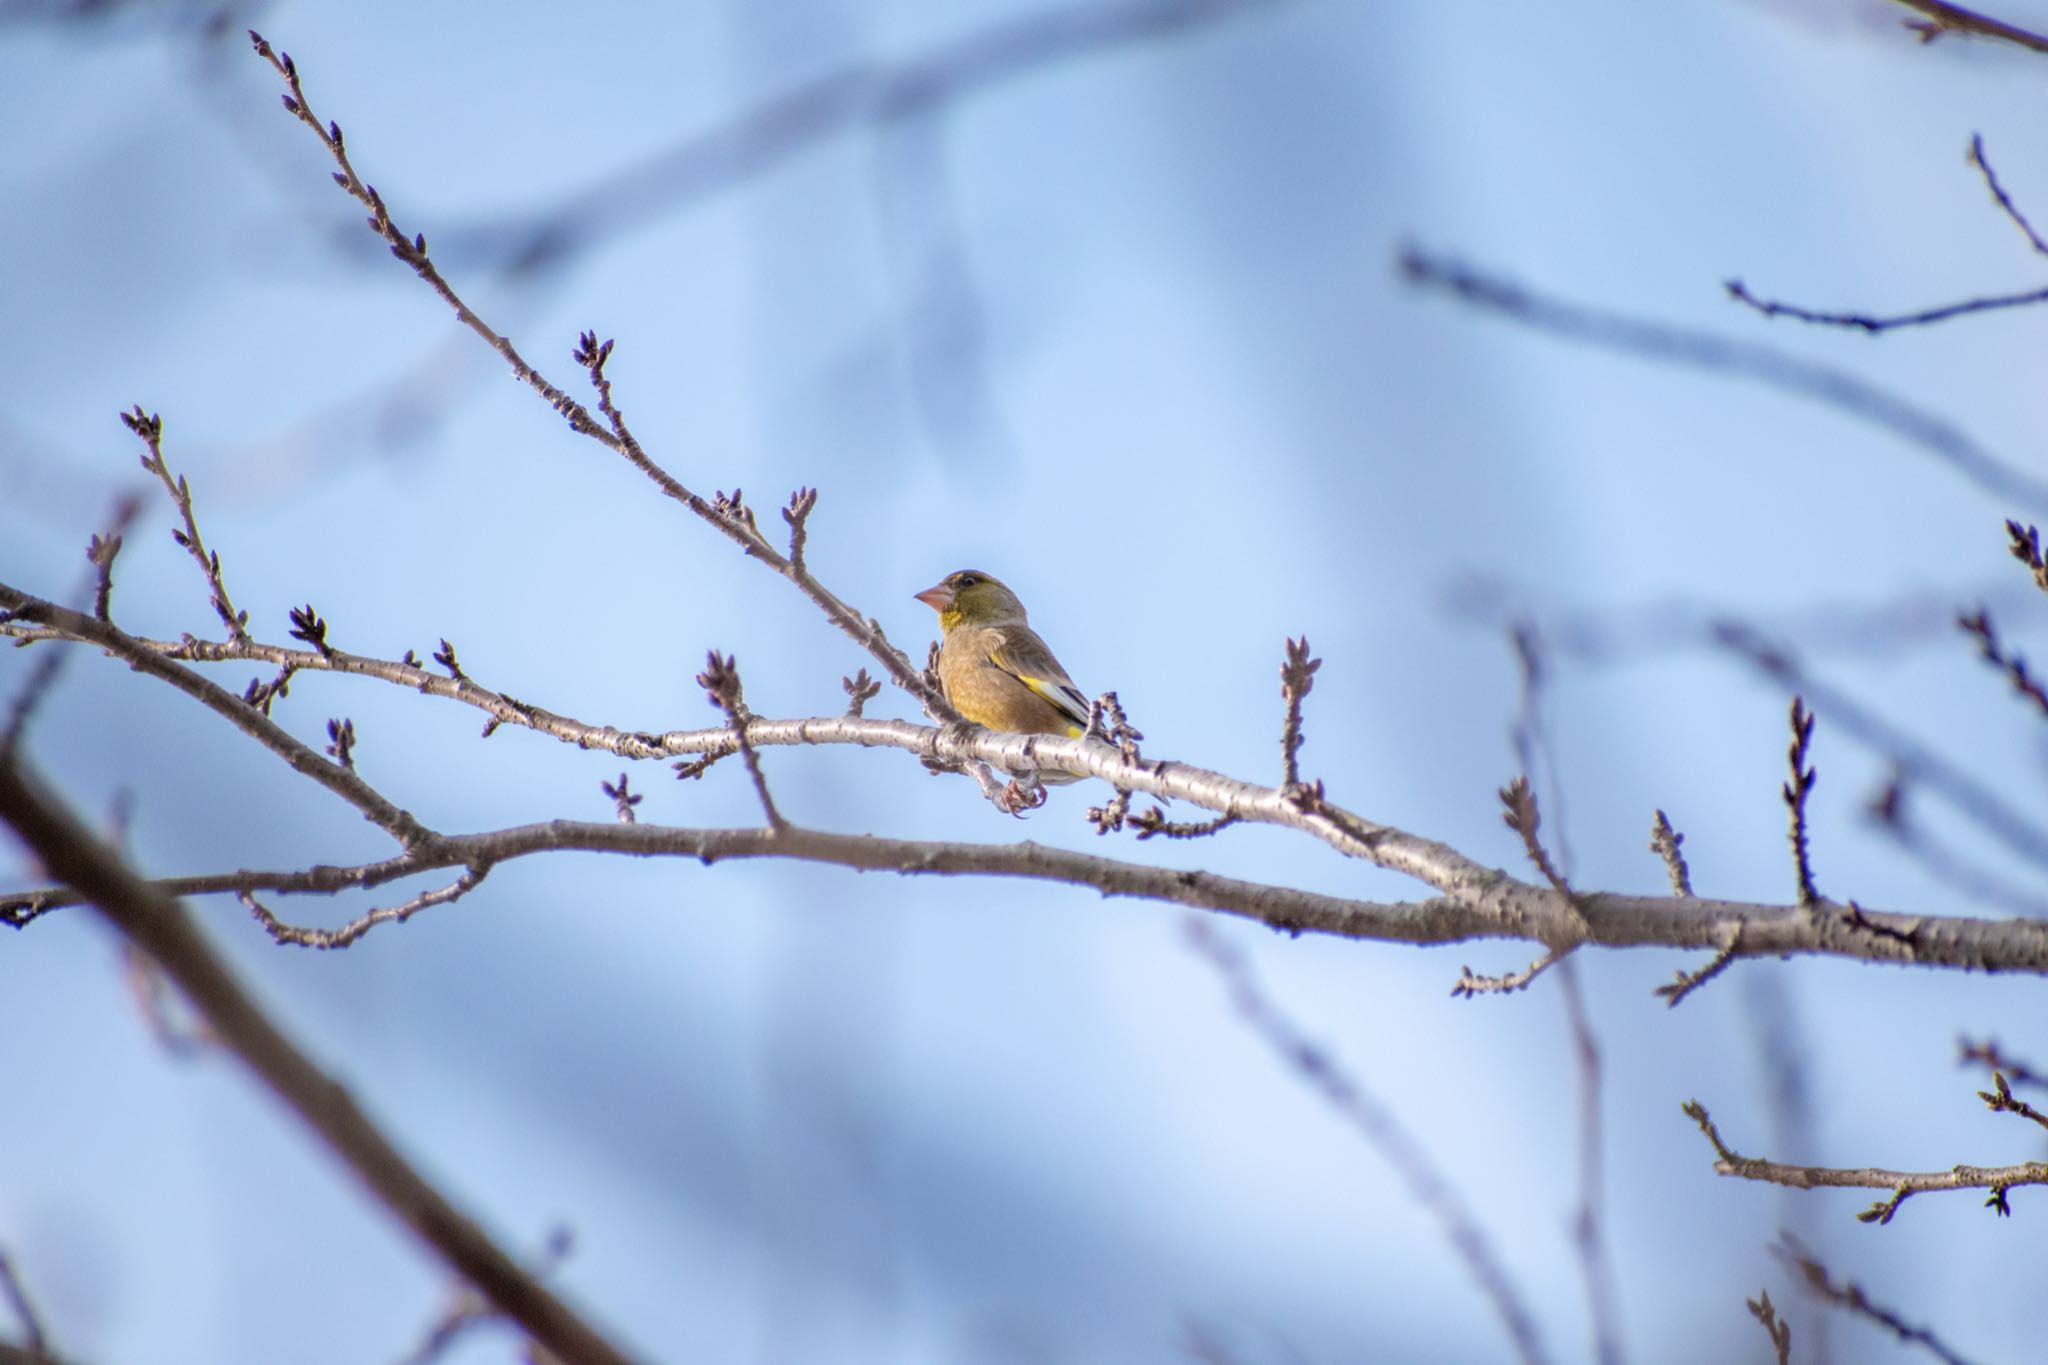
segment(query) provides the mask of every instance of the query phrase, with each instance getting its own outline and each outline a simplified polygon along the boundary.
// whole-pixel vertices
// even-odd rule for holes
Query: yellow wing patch
[[[1069,722],[1068,737],[1077,737],[1084,733],[1088,715],[1088,702],[1071,683],[1063,680],[1056,681],[1033,676],[1020,670],[1007,658],[1001,649],[995,649],[989,654],[990,661],[1005,672],[1016,678],[1035,694],[1052,706]]]

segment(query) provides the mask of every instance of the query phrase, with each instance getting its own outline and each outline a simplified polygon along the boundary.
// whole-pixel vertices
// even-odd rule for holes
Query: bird
[[[964,569],[947,575],[941,582],[914,595],[938,613],[942,636],[935,669],[945,698],[967,719],[994,731],[1079,737],[1089,724],[1089,702],[1039,635],[1029,626],[1024,606],[1011,588],[982,570]],[[1062,783],[1078,780],[1077,774],[1041,772],[1043,781]]]

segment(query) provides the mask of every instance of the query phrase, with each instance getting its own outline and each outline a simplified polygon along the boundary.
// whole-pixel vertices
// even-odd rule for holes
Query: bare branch
[[[876,697],[881,691],[881,684],[870,678],[864,667],[857,670],[853,676],[842,679],[842,686],[849,696],[849,705],[845,715],[857,719],[863,715],[865,704]]]
[[[1924,20],[1905,20],[1904,26],[1918,33],[1922,42],[1927,43],[1951,33],[1995,39],[2048,55],[2048,38],[1942,0],[1894,0],[1929,17]]]
[[[1759,1298],[1745,1301],[1750,1313],[1763,1327],[1770,1339],[1776,1354],[1777,1365],[1790,1365],[1791,1325],[1780,1319],[1766,1289],[1760,1292]]]
[[[1497,1258],[1484,1231],[1422,1145],[1386,1107],[1280,1011],[1259,988],[1243,955],[1200,919],[1189,918],[1186,925],[1189,943],[1220,974],[1237,1010],[1254,1032],[1392,1165],[1413,1198],[1431,1215],[1502,1323],[1520,1360],[1537,1363],[1547,1358],[1534,1321],[1518,1289]]]
[[[1771,1249],[1777,1257],[1802,1277],[1807,1288],[1819,1298],[1884,1328],[1903,1344],[1920,1346],[1949,1365],[1967,1365],[1965,1359],[1949,1348],[1928,1328],[1910,1326],[1894,1312],[1871,1301],[1860,1287],[1852,1281],[1837,1285],[1821,1262],[1788,1233],[1783,1233],[1779,1244]]]
[[[326,950],[347,948],[372,929],[383,923],[403,923],[421,910],[455,901],[480,884],[489,871],[488,866],[477,866],[466,871],[454,883],[427,891],[399,905],[372,910],[338,929],[324,930],[290,925],[284,922],[246,890],[238,891],[238,899],[277,944]]]
[[[1881,315],[1817,311],[1790,303],[1758,297],[1740,279],[1730,279],[1723,285],[1729,297],[1767,318],[1783,317],[1810,324],[1858,330],[1873,336],[1890,330],[1938,324],[1962,316],[2025,307],[2048,302],[2048,287],[2005,295],[1984,296],[1898,315]]]
[[[526,1331],[561,1359],[604,1365],[623,1365],[625,1357],[493,1244],[478,1227],[412,1168],[334,1079],[323,1073],[272,1024],[212,950],[180,905],[144,880],[85,830],[18,761],[0,762],[0,813],[54,876],[89,899],[112,924],[171,978],[221,1041],[312,1128],[399,1220]]]
[[[747,731],[753,717],[745,706],[741,681],[733,657],[720,655],[716,650],[709,652],[706,670],[697,675],[696,681],[705,688],[711,702],[725,712],[730,723],[730,732],[746,767],[771,830],[779,831],[788,826],[770,794],[758,756],[748,738]]]
[[[1561,871],[1556,866],[1541,843],[1538,835],[1541,819],[1528,777],[1518,775],[1508,786],[1500,789],[1497,794],[1504,807],[1503,822],[1520,836],[1526,855],[1560,896],[1571,899],[1575,894]]]
[[[1829,711],[1832,731],[1849,734],[1889,759],[1895,772],[1907,780],[1946,799],[1984,831],[2014,853],[2038,867],[2048,869],[2048,833],[1960,762],[1953,762],[1943,751],[1889,722],[1867,706],[1804,669],[1788,649],[1764,639],[1739,622],[1723,620],[1711,628],[1711,640],[1789,690],[1811,699],[1815,708]]]
[[[161,481],[183,520],[183,530],[173,530],[173,539],[190,553],[208,585],[211,606],[228,631],[230,638],[238,643],[246,640],[247,613],[235,610],[224,585],[218,552],[207,551],[196,523],[188,480],[182,475],[174,476],[167,466],[162,451],[163,419],[137,406],[122,415],[122,422],[143,441],[146,449],[141,466]]]
[[[1997,669],[2006,677],[2014,692],[2033,704],[2044,716],[2048,716],[2048,690],[2033,676],[2025,659],[2015,653],[2008,654],[2003,647],[1987,610],[1981,607],[1976,612],[1959,614],[1956,619],[1957,626],[1974,639],[1980,657]]]
[[[1912,815],[1913,803],[1907,798],[1912,787],[1901,777],[1894,774],[1864,807],[1872,822],[1892,844],[1957,893],[2024,917],[2048,919],[2048,901],[2032,887],[1996,874],[1943,842]]]
[[[1810,863],[1806,802],[1817,779],[1817,771],[1806,764],[1815,718],[1805,708],[1803,698],[1795,696],[1792,702],[1790,720],[1793,737],[1788,753],[1792,776],[1780,789],[1789,811],[1789,841],[1795,865],[1799,902],[1810,909],[1818,907],[1821,899],[1815,886]]]
[[[1285,659],[1281,671],[1281,688],[1285,709],[1282,739],[1283,767],[1283,787],[1299,786],[1298,753],[1304,738],[1302,730],[1302,704],[1313,686],[1314,674],[1321,668],[1322,660],[1311,657],[1308,639],[1304,636],[1297,640],[1291,638],[1285,641]]]
[[[283,62],[266,41],[252,31],[256,52],[284,77],[287,89],[285,109],[308,127],[340,168],[333,177],[338,185],[370,211],[368,226],[389,244],[392,254],[409,266],[469,328],[500,354],[520,381],[535,391],[578,432],[625,458],[663,492],[732,540],[749,555],[788,580],[824,612],[830,621],[880,662],[892,680],[919,700],[928,714],[942,723],[961,719],[939,690],[929,686],[905,654],[888,641],[879,623],[848,606],[803,568],[781,554],[762,536],[750,513],[740,516],[736,492],[731,506],[719,508],[692,491],[650,458],[620,418],[602,371],[612,345],[584,332],[574,358],[589,371],[599,394],[603,422],[531,366],[507,338],[494,331],[463,301],[429,258],[423,235],[407,236],[395,223],[382,198],[355,171],[336,124],[322,125],[310,108],[296,68]]]
[[[88,542],[87,557],[95,571],[94,614],[97,619],[109,621],[113,564],[124,544],[124,535],[140,510],[140,499],[128,494],[117,502],[107,531],[93,535]]]
[[[1468,998],[1482,994],[1511,994],[1525,989],[1542,973],[1562,960],[1569,949],[1549,951],[1521,971],[1493,977],[1475,974],[1469,966],[1462,966],[1460,978],[1450,992],[1454,998]]]
[[[38,659],[9,703],[5,721],[0,723],[0,757],[19,745],[38,707],[53,688],[65,660],[62,653],[54,653]],[[123,535],[139,509],[139,499],[128,495],[115,504],[107,532],[95,534],[89,540],[86,557],[93,568],[94,615],[102,622],[110,617],[111,567],[123,543]],[[0,635],[19,632],[20,613],[11,609],[0,609]]]
[[[2006,1054],[1996,1041],[1988,1039],[1980,1043],[1964,1037],[1958,1040],[1959,1065],[1980,1064],[1996,1072],[2002,1072],[2015,1084],[2048,1089],[2048,1075]]]
[[[1140,842],[1156,836],[1174,840],[1185,840],[1211,836],[1239,822],[1240,816],[1227,814],[1205,821],[1180,823],[1168,821],[1162,806],[1155,805],[1131,818],[1129,822]]]
[[[2048,509],[2048,484],[2008,464],[1950,422],[1911,405],[1892,392],[1835,369],[1756,344],[1591,309],[1547,297],[1410,247],[1402,251],[1398,267],[1410,283],[1449,294],[1458,300],[1559,337],[1627,355],[1751,380],[1822,403],[1876,426],[1934,455],[1984,491],[2038,508]]]
[[[2025,236],[2030,246],[2037,254],[2048,255],[2048,244],[2038,235],[2028,219],[2016,205],[2001,184],[1984,153],[1982,134],[1973,133],[1968,159],[1980,172],[1988,189],[2001,211]]]
[[[1668,1007],[1675,1007],[1694,991],[1723,972],[1736,958],[1741,939],[1741,925],[1734,926],[1727,942],[1704,967],[1692,973],[1678,972],[1673,982],[1657,988],[1653,993],[1666,1001]]]
[[[289,734],[258,709],[197,672],[173,660],[169,653],[149,647],[111,624],[24,594],[0,583],[0,606],[14,609],[20,619],[53,627],[69,638],[89,642],[201,702],[288,763],[293,769],[335,793],[404,845],[425,837],[425,830],[412,815],[386,799],[348,767],[331,761]]]
[[[2007,1077],[2002,1072],[1994,1072],[1993,1077],[1994,1090],[1990,1092],[1977,1092],[1980,1099],[1984,1100],[1989,1111],[2011,1113],[2030,1120],[2043,1127],[2048,1129],[2048,1116],[2013,1095]]]
[[[1683,835],[1673,828],[1664,810],[1658,808],[1655,813],[1650,850],[1656,853],[1664,862],[1671,881],[1674,895],[1684,897],[1693,896],[1688,865],[1682,853]]]
[[[2048,592],[2048,560],[2044,560],[2038,529],[2031,525],[2022,526],[2017,520],[2007,519],[2005,525],[2008,532],[2010,553],[2030,569],[2036,586],[2044,592]]]
[[[1687,1101],[1683,1111],[1697,1123],[1718,1155],[1714,1169],[1718,1174],[1795,1188],[1866,1188],[1891,1190],[1891,1196],[1857,1215],[1859,1221],[1888,1225],[1900,1205],[1914,1193],[1974,1189],[1991,1190],[1985,1205],[2008,1217],[2007,1191],[2015,1186],[2048,1185],[2048,1161],[1987,1168],[1963,1165],[1939,1172],[1908,1172],[1877,1168],[1835,1168],[1797,1165],[1741,1156],[1723,1142],[1706,1109],[1696,1101]]]
[[[622,771],[616,785],[605,781],[600,784],[602,792],[614,801],[617,817],[621,823],[636,823],[635,809],[644,799],[643,795],[631,793],[628,775]]]
[[[1577,1095],[1578,1204],[1573,1222],[1573,1240],[1585,1284],[1595,1357],[1603,1365],[1620,1365],[1622,1355],[1612,1270],[1604,1236],[1604,1138],[1601,1097],[1602,1073],[1600,1054],[1575,963],[1567,958],[1556,965],[1573,1047]]]
[[[730,859],[787,858],[909,875],[1013,876],[1093,888],[1107,896],[1134,897],[1239,915],[1291,934],[1306,932],[1419,946],[1498,938],[1542,942],[1580,932],[1553,892],[1497,874],[1482,884],[1420,902],[1373,902],[1078,853],[1032,844],[951,843],[842,834],[801,828],[708,829],[563,820],[471,834],[435,834],[410,852],[359,866],[320,865],[300,871],[252,870],[162,879],[158,888],[175,895],[251,892],[318,893],[373,887],[436,869],[498,863],[553,852],[614,852],[638,857],[669,856],[709,863]],[[1586,944],[1610,947],[1722,948],[1739,928],[1741,958],[1815,955],[1910,966],[2048,974],[2048,925],[2020,920],[1878,914],[1814,916],[1799,906],[1588,893],[1581,896]],[[0,921],[18,924],[84,899],[71,889],[0,892]],[[757,743],[761,721],[748,730]]]
[[[792,494],[788,503],[781,512],[790,529],[788,558],[793,570],[798,573],[806,572],[804,554],[807,538],[807,521],[817,502],[818,494],[816,488],[800,487]]]
[[[0,1299],[5,1299],[21,1328],[24,1349],[33,1357],[46,1357],[54,1354],[42,1322],[13,1265],[4,1249],[0,1249]]]
[[[122,941],[123,983],[153,1039],[167,1056],[180,1060],[188,1060],[213,1051],[220,1043],[205,1019],[195,1016],[161,968],[132,941]]]

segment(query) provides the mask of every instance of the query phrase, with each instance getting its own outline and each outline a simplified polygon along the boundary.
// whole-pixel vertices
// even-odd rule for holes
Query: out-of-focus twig
[[[1415,285],[1445,293],[1463,302],[1559,337],[1627,355],[1751,380],[1814,400],[1887,431],[1935,456],[1985,492],[2036,508],[2048,509],[2048,483],[2005,462],[1949,421],[1917,408],[1893,393],[1841,371],[1761,345],[1594,309],[1555,299],[1414,248],[1406,248],[1398,262],[1405,278]]]

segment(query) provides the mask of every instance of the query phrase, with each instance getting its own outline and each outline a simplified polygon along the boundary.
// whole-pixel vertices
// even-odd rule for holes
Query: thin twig
[[[458,900],[479,885],[489,871],[488,866],[468,868],[454,883],[426,891],[401,904],[372,910],[337,929],[328,930],[290,925],[283,921],[245,889],[237,893],[239,900],[277,944],[326,950],[347,948],[372,929],[383,923],[403,923],[422,910]]]
[[[1987,1168],[1960,1164],[1946,1171],[1910,1172],[1878,1168],[1831,1168],[1776,1162],[1739,1155],[1724,1143],[1704,1106],[1689,1100],[1683,1107],[1715,1149],[1717,1158],[1714,1169],[1718,1174],[1795,1188],[1863,1188],[1891,1190],[1891,1197],[1875,1204],[1856,1216],[1864,1223],[1888,1224],[1904,1200],[1918,1193],[1980,1189],[1992,1191],[1985,1204],[2003,1217],[2010,1214],[2006,1191],[2017,1186],[2048,1185],[2048,1161]]]
[[[1541,824],[1541,816],[1528,778],[1524,775],[1515,778],[1496,793],[1503,806],[1503,822],[1520,836],[1525,853],[1559,895],[1569,900],[1575,895],[1563,872],[1556,865],[1538,837]]]
[[[628,774],[622,771],[616,784],[600,782],[602,792],[614,801],[616,814],[621,823],[637,823],[635,809],[644,799],[644,795],[631,792]]]
[[[162,482],[183,520],[183,530],[173,530],[173,539],[190,553],[208,585],[211,606],[228,631],[230,638],[238,643],[247,640],[247,612],[234,609],[225,587],[218,553],[207,551],[197,526],[189,483],[183,475],[173,476],[164,458],[162,447],[163,422],[159,415],[148,413],[139,405],[122,414],[122,422],[144,442],[146,452],[141,459],[142,467]]]
[[[849,698],[849,706],[844,714],[852,719],[863,716],[865,704],[879,695],[882,685],[870,677],[864,667],[857,670],[854,675],[842,678],[842,686]]]
[[[1993,1090],[1989,1092],[1981,1091],[1977,1092],[1980,1099],[1984,1100],[1989,1111],[2011,1113],[2034,1122],[2048,1129],[2048,1115],[2014,1096],[2007,1078],[2002,1072],[1993,1072]]]
[[[1947,753],[1887,721],[1875,711],[1806,670],[1787,647],[1764,639],[1741,622],[1723,620],[1710,627],[1710,642],[1735,655],[1784,688],[1810,699],[1815,709],[1829,712],[1832,732],[1847,733],[1886,757],[1897,774],[1918,787],[1942,796],[1999,843],[2037,867],[2048,869],[2048,833],[2004,797],[1998,788],[1980,780],[1971,768],[1953,760]]]
[[[759,759],[746,733],[752,717],[745,704],[741,682],[733,656],[721,656],[716,650],[709,652],[706,670],[697,675],[696,681],[704,687],[711,702],[725,712],[729,721],[734,742],[742,758],[771,829],[781,831],[788,826],[771,796]]]
[[[1798,1273],[1810,1291],[1823,1300],[1887,1329],[1900,1343],[1921,1347],[1949,1365],[1967,1365],[1966,1359],[1947,1347],[1931,1329],[1909,1325],[1895,1312],[1873,1302],[1854,1281],[1836,1284],[1825,1266],[1789,1233],[1782,1233],[1780,1243],[1771,1250],[1790,1269]]]
[[[1684,835],[1675,830],[1663,809],[1659,808],[1655,812],[1650,850],[1656,853],[1664,862],[1675,896],[1688,897],[1693,895],[1688,865],[1682,851]]]
[[[2036,919],[2048,919],[2048,901],[2033,885],[2021,883],[1995,873],[1946,844],[1912,814],[1911,784],[1895,773],[1863,807],[1883,836],[1945,885],[1962,895],[2010,913]]]
[[[1129,819],[1130,826],[1136,831],[1136,837],[1141,841],[1160,836],[1174,841],[1209,837],[1240,822],[1241,817],[1233,814],[1224,814],[1209,820],[1194,822],[1174,822],[1167,819],[1163,807],[1155,805]]]
[[[1451,990],[1452,998],[1468,998],[1483,994],[1511,994],[1525,989],[1542,973],[1563,960],[1570,949],[1550,950],[1523,970],[1498,976],[1477,975],[1469,966],[1462,966],[1460,977]]]
[[[2048,242],[2044,242],[2026,217],[2005,190],[1985,156],[1981,134],[1973,133],[1968,159],[1981,173],[1987,187],[2001,211],[2023,233],[2032,249],[2038,254],[2048,256]]]
[[[1404,1127],[1396,1115],[1300,1030],[1260,989],[1243,954],[1201,920],[1190,918],[1185,925],[1190,946],[1219,973],[1237,1010],[1253,1031],[1392,1165],[1411,1195],[1434,1219],[1501,1322],[1520,1360],[1539,1363],[1547,1358],[1534,1319],[1510,1276],[1497,1258],[1484,1231],[1417,1138]]]
[[[9,703],[5,721],[0,723],[0,757],[18,747],[38,707],[53,689],[68,652],[60,652],[39,658]],[[86,557],[93,569],[94,616],[101,621],[109,620],[112,564],[123,543],[123,536],[140,507],[140,500],[132,495],[117,500],[105,532],[94,534],[89,540]],[[0,631],[11,633],[21,630],[19,611],[0,610]]]
[[[1987,609],[1980,607],[1974,612],[1958,614],[1955,622],[1975,643],[1980,657],[2003,674],[2015,693],[2032,703],[2035,709],[2048,717],[2048,690],[2032,673],[2026,660],[2020,654],[2007,652],[2001,642]]]
[[[1604,1234],[1604,1131],[1602,1121],[1602,1070],[1600,1053],[1575,963],[1567,957],[1558,963],[1557,970],[1572,1042],[1577,1095],[1578,1206],[1573,1220],[1573,1241],[1585,1286],[1595,1357],[1603,1365],[1620,1365],[1622,1358],[1615,1287]]]
[[[2036,587],[2048,593],[2048,559],[2044,559],[2038,528],[2031,525],[2023,525],[2015,519],[2007,519],[2005,525],[2008,532],[2010,554],[2030,568]]]
[[[1587,308],[1551,298],[1409,247],[1400,255],[1399,268],[1409,283],[1447,293],[1458,300],[1565,339],[1639,358],[1749,379],[1814,400],[1875,425],[1936,456],[1986,492],[2037,508],[2048,509],[2048,483],[2002,460],[1951,422],[1913,406],[1893,393],[1847,373],[1761,345]]]
[[[96,619],[110,620],[113,564],[124,544],[125,533],[140,510],[141,500],[130,493],[117,500],[107,531],[92,536],[88,544],[87,557],[95,570],[94,611]]]
[[[2040,53],[2048,54],[2048,38],[1943,0],[1894,0],[1929,17],[1925,20],[1906,20],[1904,26],[1918,33],[1922,42],[1927,43],[1951,33],[1990,38],[2010,43]]]
[[[745,552],[791,582],[818,606],[833,624],[871,653],[896,683],[917,698],[930,716],[943,723],[961,719],[939,690],[929,686],[904,653],[887,640],[879,622],[854,610],[773,547],[750,518],[737,515],[700,497],[651,459],[625,426],[603,380],[603,366],[610,356],[610,343],[598,344],[594,333],[583,333],[574,359],[591,373],[600,395],[602,421],[528,363],[509,339],[490,328],[460,297],[428,256],[424,234],[407,235],[394,221],[381,196],[356,173],[338,124],[322,124],[311,109],[295,64],[251,30],[255,51],[285,79],[285,109],[310,129],[340,169],[334,175],[335,183],[370,211],[368,226],[456,315],[459,320],[499,353],[518,378],[568,421],[572,429],[624,457],[663,492],[737,543]]]
[[[1694,972],[1678,972],[1673,982],[1656,988],[1653,994],[1665,1000],[1668,1007],[1675,1007],[1696,990],[1722,973],[1736,959],[1741,942],[1741,925],[1735,925],[1727,941],[1706,965]]]
[[[1763,1327],[1770,1339],[1776,1354],[1777,1365],[1790,1365],[1791,1357],[1790,1353],[1792,1332],[1790,1324],[1779,1317],[1766,1288],[1757,1299],[1746,1300],[1746,1305],[1751,1314]]]
[[[1729,297],[1767,318],[1783,317],[1808,324],[1839,327],[1877,335],[1891,330],[1932,325],[1974,314],[2020,308],[2048,302],[2048,287],[2013,294],[1983,296],[1897,315],[1878,315],[1850,312],[1827,312],[1757,296],[1740,279],[1730,279],[1723,285]]]
[[[1789,841],[1795,865],[1799,903],[1810,909],[1818,908],[1821,899],[1815,885],[1810,860],[1806,802],[1817,779],[1817,770],[1807,765],[1807,757],[1814,726],[1814,716],[1805,709],[1803,697],[1794,695],[1789,718],[1793,737],[1788,753],[1792,777],[1780,788],[1789,812]]]
[[[2005,1053],[1997,1042],[1989,1039],[1978,1043],[1964,1036],[1958,1040],[1959,1065],[1979,1064],[2006,1075],[2013,1084],[2048,1089],[2048,1075]]]
[[[1304,636],[1297,640],[1290,638],[1285,641],[1285,659],[1281,671],[1281,688],[1285,709],[1282,738],[1283,770],[1283,786],[1290,788],[1299,785],[1298,754],[1304,739],[1302,728],[1302,703],[1312,689],[1315,675],[1322,665],[1321,659],[1311,657],[1308,639]]]

